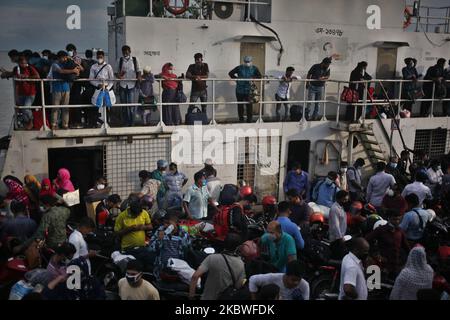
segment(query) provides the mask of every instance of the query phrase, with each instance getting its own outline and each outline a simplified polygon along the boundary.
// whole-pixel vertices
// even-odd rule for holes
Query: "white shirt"
[[[215,178],[208,178],[207,187],[209,193],[214,200],[218,201],[220,194],[221,191],[223,187],[222,183],[219,178],[213,177]]]
[[[329,238],[331,242],[336,240],[341,239],[345,236],[347,227],[347,218],[346,213],[342,206],[338,203],[336,201],[330,209],[329,218]]]
[[[292,80],[291,82],[285,81],[282,79],[286,76],[284,75],[277,78],[280,79],[280,82],[276,93],[280,98],[285,99],[289,99],[290,97],[290,89],[292,84]],[[293,78],[301,79],[301,77],[296,75],[294,75],[290,77]]]
[[[383,171],[384,172],[379,172],[375,175],[370,178],[367,188],[367,199],[370,203],[376,207],[381,207],[383,199],[389,187],[393,188],[396,183],[395,179],[392,175],[387,173]]]
[[[357,294],[357,300],[367,300],[368,290],[366,281],[364,273],[364,268],[360,259],[357,258],[354,254],[350,252],[344,258],[342,262],[340,280],[340,285],[339,300],[342,300],[345,295],[344,290],[344,284],[352,285],[355,289]]]
[[[303,297],[303,300],[309,300],[310,292],[309,284],[306,280],[302,279],[297,287],[290,289],[285,286],[283,280],[284,273],[270,273],[268,274],[264,274],[254,275],[250,277],[249,282],[249,291],[253,293],[257,293],[261,287],[266,285],[273,284],[277,285],[280,289],[280,300],[293,300],[292,295],[296,291]]]
[[[113,70],[111,65],[105,62],[102,64],[97,63],[91,66],[89,79],[100,79],[97,81],[90,81],[91,84],[96,87],[104,83],[107,85],[107,89],[109,90],[113,87],[114,83],[113,81],[99,81],[102,80],[106,80],[115,79]]]
[[[423,205],[423,201],[426,199],[431,199],[432,197],[431,191],[429,187],[426,186],[421,182],[416,181],[412,183],[407,185],[404,189],[402,193],[402,197],[405,197],[410,194],[413,193],[417,195],[419,199],[419,206],[422,207]]]
[[[74,230],[71,234],[69,238],[69,243],[70,243],[74,245],[76,249],[76,253],[74,254],[73,259],[76,259],[80,257],[80,256],[85,257],[89,267],[89,272],[91,275],[91,267],[89,259],[87,258],[88,252],[89,254],[87,244],[83,237],[83,236],[78,230]]]
[[[122,58],[123,61],[121,70],[119,70],[119,74],[121,71],[125,72],[124,79],[136,79],[136,72],[140,72],[140,68],[138,59],[136,57],[136,64],[137,70],[135,70],[135,69],[132,56],[131,56],[127,59],[123,57]],[[131,89],[135,87],[136,83],[136,81],[120,81],[120,87],[125,88]],[[120,57],[117,62],[117,66],[121,65],[120,64]]]
[[[441,184],[442,182],[442,178],[444,175],[441,169],[435,171],[431,168],[430,167],[427,171],[427,175],[429,180],[431,184]]]

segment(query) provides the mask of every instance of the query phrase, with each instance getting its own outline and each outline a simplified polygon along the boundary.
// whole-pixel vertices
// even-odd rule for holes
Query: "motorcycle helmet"
[[[269,195],[265,196],[262,200],[262,204],[264,207],[272,205],[276,205],[276,198],[274,196]]]
[[[248,185],[241,187],[239,193],[240,191],[240,196],[243,198],[247,196],[249,196],[253,194],[253,192],[252,187],[248,186]]]
[[[323,224],[325,221],[325,219],[322,213],[318,212],[314,212],[310,217],[310,224],[318,223]]]

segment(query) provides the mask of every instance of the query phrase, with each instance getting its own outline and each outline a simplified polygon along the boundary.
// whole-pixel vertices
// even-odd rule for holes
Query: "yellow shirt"
[[[150,217],[147,211],[143,210],[137,217],[133,217],[129,214],[127,209],[119,214],[116,220],[115,225],[114,231],[118,232],[126,228],[139,225],[147,225],[151,223]],[[122,249],[130,247],[141,247],[145,246],[145,231],[134,231],[127,234],[123,235],[121,241],[121,245]]]

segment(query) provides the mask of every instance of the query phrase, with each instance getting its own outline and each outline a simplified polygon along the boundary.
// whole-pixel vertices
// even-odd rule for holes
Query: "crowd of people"
[[[428,229],[431,221],[448,221],[450,204],[450,163],[447,158],[430,160],[424,152],[416,151],[412,163],[410,151],[404,150],[400,158],[392,157],[388,163],[378,162],[375,175],[365,177],[361,171],[366,162],[359,157],[352,166],[342,163],[339,172],[329,172],[326,177],[314,179],[296,162],[287,174],[283,186],[285,201],[279,201],[270,194],[258,200],[252,186],[223,184],[211,159],[207,159],[203,168],[194,175],[193,182],[172,163],[160,159],[152,171],[143,170],[139,172],[141,188],[123,200],[116,194],[110,194],[111,188],[102,176],[85,196],[98,201],[94,217],[76,214],[65,201],[64,194],[75,191],[69,171],[61,167],[55,180],[43,179],[40,183],[34,176],[26,175],[23,182],[15,176],[6,176],[3,180],[8,189],[0,221],[1,285],[10,289],[10,299],[106,299],[106,278],[99,278],[98,265],[104,267],[101,248],[110,242],[113,249],[108,253],[115,262],[125,261],[116,288],[120,299],[158,300],[166,294],[160,283],[184,282],[184,296],[208,300],[225,299],[304,300],[321,298],[314,281],[320,265],[314,264],[317,245],[325,243],[330,255],[323,262],[340,261],[338,287],[334,288],[340,299],[369,299],[366,267],[376,265],[380,268],[383,281],[391,281],[392,291],[385,299],[420,299],[431,296],[448,300],[448,257],[442,257],[442,247],[448,247],[448,238],[430,239]],[[13,261],[21,254],[25,255],[26,270],[7,287],[4,282]],[[82,271],[82,289],[72,291],[67,285],[68,267],[77,265]],[[93,248],[89,238],[93,234],[104,234],[99,248]],[[40,257],[44,246],[49,253],[47,263]],[[441,279],[445,285],[436,286],[436,279]],[[208,244],[198,247],[198,241]]]
[[[157,110],[153,84],[156,79],[162,79],[162,102],[167,104],[162,109],[162,120],[167,125],[179,125],[183,122],[178,103],[184,103],[188,100],[183,91],[183,83],[179,79],[189,79],[192,83],[188,112],[185,123],[189,124],[195,120],[207,121],[208,88],[206,80],[209,76],[209,68],[201,53],[194,54],[194,63],[190,65],[185,73],[177,76],[173,63],[165,63],[160,74],[153,74],[150,66],[141,67],[138,57],[132,55],[131,48],[126,45],[122,47],[122,55],[116,62],[116,70],[105,60],[105,53],[101,50],[96,51],[86,50],[84,59],[78,53],[75,45],[69,43],[65,49],[54,53],[49,50],[39,52],[11,50],[8,54],[11,60],[16,66],[10,71],[1,68],[1,78],[15,78],[15,92],[16,104],[21,107],[47,105],[94,105],[86,108],[52,108],[46,118],[52,129],[80,128],[85,127],[92,128],[100,126],[103,122],[100,112],[102,106],[112,106],[116,100],[115,91],[118,95],[122,104],[140,104],[112,109],[108,112],[108,123],[114,126],[149,125],[158,123],[150,115]],[[412,107],[416,99],[439,99],[450,98],[450,70],[445,68],[446,59],[442,58],[438,59],[436,65],[429,67],[423,79],[432,82],[418,83],[421,76],[416,69],[417,60],[409,57],[404,60],[406,65],[402,70],[402,78],[407,81],[402,87],[402,99],[406,100],[401,105],[402,110],[400,114],[405,117],[412,117]],[[308,120],[320,120],[319,112],[325,85],[331,74],[332,57],[328,57],[310,67],[305,78],[311,80],[306,83],[308,101],[304,117]],[[276,106],[276,121],[297,121],[303,116],[301,106],[289,104],[292,81],[300,79],[293,67],[287,67],[285,74],[280,77],[274,100],[279,102]],[[253,105],[261,99],[258,87],[251,81],[238,80],[236,84],[236,94],[239,122],[253,122]],[[43,125],[42,109],[21,108],[17,116],[18,127],[26,129],[40,129]],[[252,56],[245,56],[242,63],[227,74],[233,79],[260,79],[264,76],[254,64]],[[351,73],[349,82],[366,81],[373,79],[366,71],[368,65],[367,61],[361,61]],[[371,105],[367,110],[367,116],[393,117],[391,110]],[[362,108],[350,103],[346,108],[346,120],[353,121],[361,116]],[[359,100],[363,100],[365,89],[365,83],[350,83],[349,88],[358,96]],[[425,117],[430,114],[431,101],[421,101],[420,116]],[[56,81],[44,82],[44,100],[41,96],[41,89],[37,82],[23,81],[25,79],[52,79]],[[450,101],[443,101],[443,116],[449,115]],[[195,103],[200,100],[202,116],[194,115]],[[373,87],[368,89],[369,100],[375,99]],[[75,79],[90,79],[78,83]],[[280,113],[284,105],[284,116]],[[311,115],[312,103],[314,107]]]

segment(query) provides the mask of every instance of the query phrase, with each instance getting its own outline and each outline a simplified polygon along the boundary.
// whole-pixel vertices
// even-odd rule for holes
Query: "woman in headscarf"
[[[173,81],[178,77],[174,72],[174,67],[172,63],[167,63],[163,66],[161,74],[158,76],[163,79],[162,86],[163,87],[162,100],[163,103],[176,102],[177,100],[177,90],[179,85],[178,81]],[[166,105],[162,106],[163,122],[167,125],[177,125],[181,124],[181,115],[179,105]]]
[[[28,208],[30,204],[30,201],[28,195],[23,186],[23,183],[16,177],[9,175],[5,177],[4,176],[3,180],[8,189],[8,192],[6,196],[6,200],[16,200],[16,201],[24,203]]]
[[[390,300],[417,300],[417,292],[422,289],[431,289],[432,287],[434,272],[430,265],[427,264],[425,249],[422,247],[414,247],[410,252],[405,266],[396,279],[393,289],[390,296]]]
[[[51,196],[55,196],[55,192],[50,179],[48,178],[46,178],[42,180],[41,187],[39,195],[41,197],[48,195]]]
[[[35,219],[37,222],[40,220],[39,215],[39,197],[41,185],[40,184],[36,177],[32,175],[26,175],[24,178],[25,186],[24,188],[30,200],[30,214],[34,220]]]
[[[58,170],[58,174],[56,179],[54,181],[55,189],[58,194],[62,194],[75,191],[75,189],[70,179],[71,178],[70,173],[67,169],[63,168],[62,168]]]

